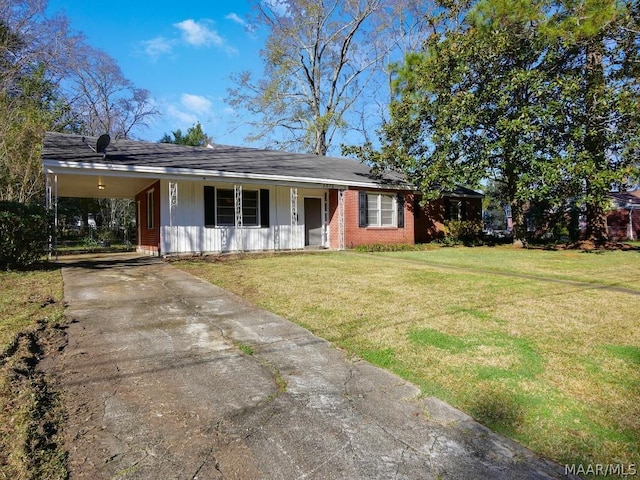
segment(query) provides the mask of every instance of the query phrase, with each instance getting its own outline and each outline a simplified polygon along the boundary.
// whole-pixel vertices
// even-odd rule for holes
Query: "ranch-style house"
[[[241,251],[285,250],[309,248],[345,249],[364,244],[410,244],[429,241],[441,236],[445,219],[480,220],[482,194],[461,187],[422,208],[419,193],[400,176],[393,174],[373,176],[369,167],[354,160],[223,145],[195,147],[120,139],[109,143],[105,135],[100,139],[48,132],[45,137],[42,159],[47,181],[48,203],[55,207],[58,197],[103,198],[133,198],[136,206],[137,250],[155,255],[170,255]]]

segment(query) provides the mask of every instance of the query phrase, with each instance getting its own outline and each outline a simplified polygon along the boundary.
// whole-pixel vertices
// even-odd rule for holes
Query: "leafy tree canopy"
[[[199,121],[196,124],[188,128],[185,134],[183,134],[180,128],[172,132],[172,136],[166,133],[164,135],[159,142],[162,143],[169,143],[181,145],[198,146],[206,146],[209,144],[213,143],[212,138],[205,133]]]
[[[639,130],[638,39],[638,7],[631,2],[588,0],[576,2],[481,0],[468,7],[462,2],[456,2],[434,19],[434,29],[421,51],[408,54],[402,63],[394,65],[394,97],[390,105],[390,120],[380,131],[381,147],[375,150],[371,143],[345,149],[345,153],[354,154],[381,170],[396,170],[405,173],[423,193],[426,199],[435,197],[459,183],[477,187],[482,179],[490,179],[500,186],[501,194],[511,206],[516,241],[526,240],[525,212],[532,204],[543,199],[551,210],[563,209],[568,203],[581,204],[586,214],[591,236],[599,242],[606,237],[605,211],[608,191],[613,183],[623,184],[637,167]]]

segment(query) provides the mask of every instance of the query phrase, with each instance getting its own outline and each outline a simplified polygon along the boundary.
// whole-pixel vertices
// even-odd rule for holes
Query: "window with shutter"
[[[359,225],[371,227],[396,227],[398,220],[397,203],[396,196],[392,194],[385,194],[360,192],[360,218]]]
[[[215,190],[215,210],[216,218],[215,224],[219,226],[235,226],[235,194],[233,189],[225,189],[219,188]],[[242,189],[242,222],[243,226],[260,226],[260,221],[263,219],[260,213],[261,201],[260,191]]]

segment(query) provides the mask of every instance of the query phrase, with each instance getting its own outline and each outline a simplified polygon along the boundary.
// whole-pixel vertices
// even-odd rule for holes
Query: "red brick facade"
[[[616,241],[629,240],[629,229],[633,230],[633,239],[637,239],[640,238],[640,208],[632,210],[631,229],[629,224],[630,222],[629,209],[620,208],[620,209],[609,212],[607,216],[608,235],[610,239]]]
[[[449,217],[448,203],[453,201],[459,204],[460,214],[459,220],[472,221],[482,221],[482,198],[470,197],[444,197],[429,203],[420,209],[419,204],[419,197],[417,197],[415,202],[414,209],[416,213],[415,218],[415,239],[416,243],[425,243],[443,238],[444,234],[444,223]]]
[[[160,182],[158,181],[137,194],[135,198],[136,202],[136,206],[137,230],[138,234],[137,243],[137,250],[149,253],[159,253],[160,247]],[[152,207],[153,218],[152,222],[149,222],[148,213],[150,211],[148,201],[151,197],[153,200],[153,209]]]
[[[352,248],[360,245],[383,244],[407,244],[424,243],[442,238],[444,222],[447,218],[447,205],[450,199],[446,197],[432,202],[423,207],[419,206],[419,198],[408,192],[404,194],[404,227],[365,227],[359,226],[359,190],[351,189],[345,191],[344,196],[345,203],[344,232],[345,248]],[[330,229],[330,242],[331,248],[339,248],[338,194],[337,190],[331,190],[329,197]],[[460,198],[456,197],[454,201],[458,202],[463,216],[462,220],[469,220],[480,221],[482,217],[482,198]],[[370,193],[397,193],[393,191],[376,191]]]
[[[414,222],[412,209],[413,197],[409,192],[404,197],[404,227],[359,227],[359,190],[350,189],[344,192],[345,209],[344,222],[344,229],[345,248],[352,248],[360,245],[375,244],[414,244]],[[339,242],[338,194],[337,190],[331,190],[329,197],[330,229],[330,242],[331,248],[338,248]],[[394,191],[376,191],[370,193],[387,193],[396,194]]]

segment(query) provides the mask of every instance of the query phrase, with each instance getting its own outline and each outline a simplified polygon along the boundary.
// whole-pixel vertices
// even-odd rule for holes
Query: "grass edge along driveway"
[[[212,261],[184,260],[175,265],[301,325],[351,353],[390,370],[418,385],[425,396],[437,396],[466,412],[489,427],[562,464],[598,465],[609,464],[627,466],[640,464],[640,330],[638,326],[638,305],[640,301],[640,251],[592,253],[480,247],[476,248],[441,248],[424,251],[367,254],[352,252],[323,252],[314,254],[219,257]]]
[[[54,480],[67,478],[66,455],[62,439],[62,430],[65,416],[62,394],[55,385],[55,380],[37,369],[38,362],[45,356],[59,349],[65,343],[62,328],[64,323],[63,284],[60,268],[45,263],[26,271],[0,271],[0,478],[28,479],[43,478]]]

